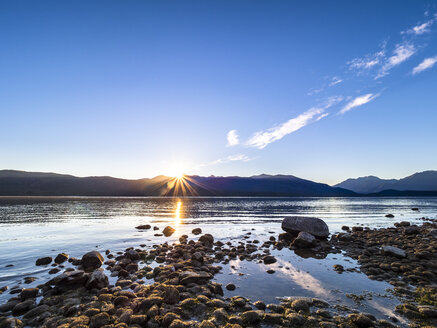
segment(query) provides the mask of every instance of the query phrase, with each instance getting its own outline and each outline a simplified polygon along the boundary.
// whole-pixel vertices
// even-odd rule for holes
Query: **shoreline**
[[[237,258],[243,261],[274,263],[277,259],[269,251],[287,249],[309,252],[316,256],[342,252],[358,261],[360,271],[373,279],[390,282],[394,287],[393,292],[407,301],[395,310],[408,319],[412,328],[436,323],[435,295],[437,259],[435,248],[437,239],[435,235],[437,225],[434,220],[430,220],[417,227],[404,222],[393,228],[369,229],[354,227],[348,231],[334,235],[328,240],[317,240],[315,245],[308,249],[292,246],[293,235],[285,233],[254,243],[243,239],[231,242],[214,241],[214,237],[208,234],[187,236],[172,244],[164,243],[152,246],[149,250],[130,247],[113,255],[109,250],[102,258],[95,254],[92,267],[82,268],[87,260],[68,258],[69,262],[78,268],[70,268],[44,284],[17,292],[18,297],[14,297],[0,307],[3,312],[0,327],[20,326],[20,321],[30,326],[57,327],[131,327],[218,327],[226,324],[230,327],[249,326],[261,323],[268,326],[341,327],[391,327],[400,323],[377,320],[373,315],[348,311],[347,307],[339,310],[322,300],[305,298],[286,299],[279,304],[267,305],[256,300],[249,301],[244,296],[235,296],[229,299],[223,297],[223,287],[211,280],[220,270],[220,264],[227,265],[230,259]],[[406,248],[405,257],[382,254],[377,246],[389,241]],[[423,271],[429,271],[422,280],[415,277],[419,268]],[[434,305],[428,308],[425,303],[416,307],[417,300]],[[400,270],[393,269],[402,267],[402,260],[409,266]],[[53,259],[47,259],[42,262],[50,265]],[[426,249],[427,253],[414,251],[414,247],[420,250]],[[145,279],[153,279],[152,284],[146,284]],[[344,272],[339,265],[334,271]],[[76,299],[74,304],[69,303],[68,299]],[[350,295],[358,300],[361,295]],[[62,270],[63,262],[56,266]],[[103,263],[106,267],[106,271],[100,268]],[[390,265],[401,261],[401,265]]]

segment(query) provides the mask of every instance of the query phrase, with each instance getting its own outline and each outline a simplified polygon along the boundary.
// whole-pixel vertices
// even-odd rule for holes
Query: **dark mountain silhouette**
[[[391,179],[389,180],[383,179],[373,176],[362,177],[354,179],[348,179],[334,186],[351,190],[357,193],[369,194],[372,193],[377,193],[391,190],[391,192],[396,191],[424,191],[437,192],[437,171],[423,171],[401,179]]]
[[[250,177],[216,177],[186,176],[184,180],[179,180],[161,175],[151,179],[129,180],[103,176],[99,177],[77,177],[69,175],[50,173],[28,172],[9,170],[2,170],[0,174],[0,195],[5,196],[153,196],[172,195],[179,196],[183,195],[196,196],[269,196],[312,196],[316,197],[339,196],[355,196],[354,192],[344,189],[302,179],[293,176],[279,175],[262,175]]]

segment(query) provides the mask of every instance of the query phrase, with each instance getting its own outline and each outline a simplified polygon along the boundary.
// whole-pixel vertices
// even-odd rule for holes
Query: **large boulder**
[[[322,220],[318,218],[312,217],[298,217],[294,216],[292,217],[286,217],[282,222],[282,229],[287,232],[297,235],[301,232],[306,232],[316,237],[321,238],[327,238],[329,235],[329,229],[326,223]]]
[[[84,270],[88,272],[92,271],[98,268],[102,265],[104,259],[103,258],[101,254],[97,251],[92,251],[83,255],[82,259],[81,260],[81,264]]]

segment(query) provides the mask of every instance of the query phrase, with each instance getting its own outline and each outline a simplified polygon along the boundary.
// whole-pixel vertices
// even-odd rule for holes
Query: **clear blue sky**
[[[290,174],[326,183],[335,183],[349,177],[376,175],[386,178],[396,178],[427,169],[437,169],[437,1],[397,1],[21,1],[0,1],[0,168],[67,173],[81,176],[102,175],[135,178],[175,173],[181,170],[188,174],[219,175]]]

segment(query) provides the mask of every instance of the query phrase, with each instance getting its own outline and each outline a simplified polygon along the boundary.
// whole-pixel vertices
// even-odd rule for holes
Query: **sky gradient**
[[[220,175],[290,174],[320,182],[333,184],[350,177],[376,175],[385,178],[398,178],[420,171],[437,168],[437,1],[233,1],[0,1],[0,168],[65,173],[81,176],[106,175],[128,178],[152,177],[159,174],[174,175],[182,171],[187,174]]]

